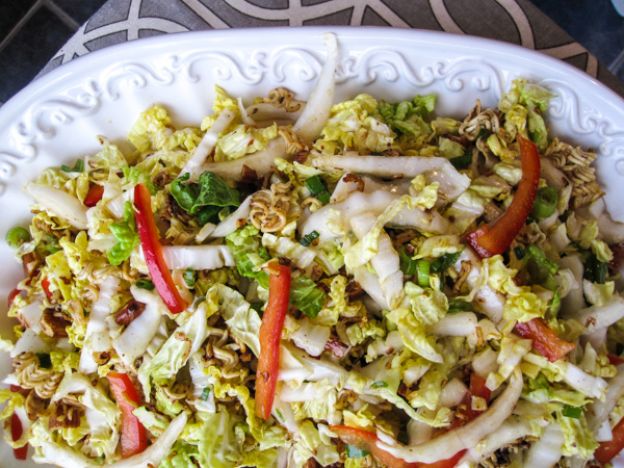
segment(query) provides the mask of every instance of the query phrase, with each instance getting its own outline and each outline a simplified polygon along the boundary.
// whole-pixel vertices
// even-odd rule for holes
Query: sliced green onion
[[[453,166],[457,169],[465,169],[469,167],[472,162],[472,151],[466,151],[464,155],[452,158],[449,160]]]
[[[384,388],[388,387],[388,386],[387,382],[383,381],[376,381],[371,384],[371,388],[377,389],[378,388]]]
[[[429,287],[430,281],[430,272],[431,264],[428,260],[420,259],[416,261],[417,273],[416,272],[418,286],[424,287]]]
[[[5,238],[8,245],[13,248],[17,248],[22,245],[22,244],[31,240],[30,234],[28,230],[20,226],[17,226],[10,229],[7,233]]]
[[[197,275],[195,271],[195,270],[190,269],[186,269],[183,274],[183,278],[186,284],[189,288],[193,288],[195,286],[197,279]]]
[[[583,409],[580,407],[575,407],[567,405],[566,404],[563,408],[562,412],[563,416],[570,418],[578,419],[581,417]]]
[[[315,230],[303,236],[300,241],[300,244],[307,247],[308,246],[314,241],[319,238],[320,234],[319,235],[318,231]]]
[[[555,213],[559,198],[557,190],[553,187],[548,186],[539,189],[537,193],[532,212],[533,217],[539,220],[547,218]]]
[[[526,248],[523,261],[524,261],[531,280],[533,284],[538,284],[553,291],[557,290],[558,286],[555,276],[559,269],[559,267],[557,263],[547,258],[543,250],[534,245],[531,245]]]
[[[407,253],[405,247],[401,248],[399,253],[400,263],[400,268],[403,273],[408,276],[412,276],[417,274],[418,269],[417,264],[417,260],[412,259],[411,255]]]
[[[549,314],[553,317],[557,317],[557,315],[560,309],[561,305],[561,298],[558,290],[557,288],[554,292],[553,297],[549,306],[548,310]]]
[[[201,400],[206,401],[210,398],[211,389],[207,387],[203,389],[201,396],[200,395]]]
[[[349,458],[361,458],[365,457],[370,454],[366,451],[353,445],[347,445],[345,449],[346,456]]]
[[[458,252],[446,254],[434,260],[431,265],[431,271],[434,273],[441,273],[445,271],[456,263],[461,253]]]
[[[455,313],[463,311],[473,311],[472,303],[461,299],[451,299],[449,302],[448,313]]]
[[[136,286],[142,289],[145,289],[150,291],[154,290],[155,287],[152,281],[148,279],[140,279],[136,281]]]
[[[68,173],[73,172],[83,172],[84,170],[84,161],[80,159],[75,162],[75,163],[73,167],[68,166],[64,164],[61,166],[61,170],[64,172]]]
[[[306,179],[305,184],[312,196],[316,197],[320,201],[325,204],[330,201],[330,194],[323,179],[318,175]]]
[[[584,278],[590,281],[595,283],[604,284],[606,281],[608,273],[608,264],[604,262],[599,261],[596,256],[591,252],[585,262],[584,269]]]

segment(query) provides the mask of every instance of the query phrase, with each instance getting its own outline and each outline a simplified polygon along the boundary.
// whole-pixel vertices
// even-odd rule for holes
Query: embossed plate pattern
[[[12,225],[27,222],[29,201],[20,188],[47,166],[63,163],[98,150],[96,135],[104,135],[113,141],[123,139],[138,113],[156,102],[169,106],[177,124],[196,124],[210,111],[214,84],[220,84],[234,95],[249,98],[263,94],[275,86],[287,86],[305,98],[316,80],[325,53],[322,38],[329,28],[290,28],[211,31],[162,36],[111,47],[78,59],[52,72],[30,85],[0,109],[0,233],[2,237]],[[330,28],[337,34],[341,48],[341,58],[337,75],[337,99],[343,99],[364,91],[385,99],[404,99],[419,93],[437,93],[439,97],[438,113],[459,116],[467,112],[478,97],[485,105],[493,105],[515,77],[522,76],[539,82],[556,92],[549,114],[549,121],[556,134],[599,151],[598,172],[607,193],[607,203],[612,215],[624,220],[624,158],[624,101],[591,77],[559,61],[522,48],[488,40],[428,31],[376,28]],[[0,262],[5,267],[0,286],[0,297],[5,297],[22,275],[9,247],[1,245]],[[0,377],[8,372],[8,357],[0,360]],[[3,443],[0,452],[3,460],[12,459],[8,447]]]

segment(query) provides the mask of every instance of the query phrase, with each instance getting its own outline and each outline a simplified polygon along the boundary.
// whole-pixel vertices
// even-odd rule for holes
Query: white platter
[[[433,92],[439,95],[438,113],[459,116],[465,114],[478,98],[486,105],[494,105],[513,79],[521,76],[541,83],[556,93],[547,119],[556,135],[598,150],[598,175],[606,191],[607,206],[615,219],[624,219],[624,101],[597,81],[565,63],[519,47],[484,39],[426,31],[378,28],[323,28],[277,28],[196,32],[150,38],[108,48],[74,60],[34,82],[0,108],[0,236],[15,224],[26,224],[29,217],[29,200],[22,191],[23,185],[46,167],[63,163],[98,150],[96,135],[104,135],[113,141],[123,139],[138,114],[153,103],[161,103],[169,107],[177,124],[197,124],[210,111],[214,84],[219,84],[234,95],[249,98],[264,94],[275,86],[287,86],[305,99],[314,84],[324,57],[323,32],[332,31],[337,34],[341,50],[338,74],[337,99],[344,99],[362,91],[384,99],[396,100]],[[14,260],[12,251],[2,241],[0,256],[3,274],[0,284],[0,327],[6,328],[4,297],[22,277],[21,266]],[[8,445],[0,444],[1,466],[30,466],[15,463]],[[0,355],[0,379],[8,371],[8,357]]]

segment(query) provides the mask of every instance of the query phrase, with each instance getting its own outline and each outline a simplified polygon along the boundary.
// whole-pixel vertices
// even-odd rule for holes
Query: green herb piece
[[[417,95],[411,100],[402,101],[397,103],[380,102],[378,106],[378,110],[386,124],[387,124],[396,132],[400,134],[411,135],[416,137],[430,132],[430,126],[423,120],[435,109],[436,101],[436,95],[431,94],[427,95]]]
[[[58,238],[50,234],[45,233],[37,245],[36,250],[39,255],[43,257],[53,254],[57,252],[61,249]]]
[[[151,291],[154,290],[155,287],[152,281],[148,279],[140,278],[142,279],[137,280],[135,284],[136,284],[137,287]]]
[[[198,182],[189,182],[190,176],[188,173],[176,179],[171,183],[170,190],[171,194],[180,207],[190,214],[197,216],[199,224],[205,224],[210,221],[218,222],[218,215],[222,208],[231,206],[235,207],[240,205],[240,194],[237,190],[230,187],[224,179],[214,173],[206,171],[200,175]]]
[[[205,388],[204,388],[200,396],[201,400],[206,401],[210,398],[211,390],[211,389],[207,387]]]
[[[532,216],[538,220],[547,218],[555,213],[559,198],[557,190],[553,187],[548,186],[539,189],[536,196],[532,211]]]
[[[115,238],[116,242],[112,248],[107,253],[107,257],[110,264],[116,266],[120,265],[124,261],[129,258],[132,252],[140,243],[139,237],[136,231],[133,206],[129,201],[126,201],[124,209],[124,217],[122,222],[110,224],[110,228],[111,232]]]
[[[376,381],[371,384],[371,388],[377,389],[378,388],[384,388],[388,387],[388,386],[387,382],[383,381]]]
[[[453,166],[457,169],[467,169],[471,165],[472,161],[472,151],[468,150],[462,156],[458,156],[450,159],[449,160]]]
[[[330,200],[330,194],[325,183],[320,175],[316,175],[306,179],[305,184],[312,196],[316,197],[320,201],[324,204],[328,203]]]
[[[560,309],[561,305],[561,298],[558,289],[554,291],[553,297],[550,303],[548,310],[548,312],[553,318],[557,317],[557,315]]]
[[[566,405],[564,405],[562,412],[563,416],[570,418],[578,419],[582,416],[583,408]]]
[[[13,248],[17,248],[22,245],[22,244],[31,240],[30,234],[28,230],[20,226],[15,226],[8,231],[5,237],[6,241],[9,246]]]
[[[448,313],[455,313],[465,311],[473,311],[473,307],[472,303],[466,301],[461,299],[451,299],[449,302]]]
[[[550,290],[556,290],[558,286],[555,276],[559,269],[558,264],[547,258],[544,252],[538,247],[534,245],[531,245],[526,248],[524,260],[533,284],[539,284]]]
[[[449,253],[435,259],[431,264],[431,272],[436,273],[442,273],[455,264],[459,258],[461,252],[454,253]]]
[[[366,451],[353,445],[346,445],[345,452],[347,457],[350,458],[361,458],[366,457],[370,453]]]
[[[197,274],[195,270],[190,269],[186,269],[183,274],[183,278],[186,284],[189,288],[193,288],[195,286],[197,279]]]
[[[317,286],[315,282],[309,278],[304,276],[294,277],[291,284],[290,300],[293,306],[309,317],[316,317],[326,303],[327,295],[324,290]]]
[[[61,169],[62,171],[67,173],[76,172],[83,172],[84,170],[84,161],[80,159],[75,162],[75,163],[73,167],[68,166],[63,164],[62,166],[61,164]]]
[[[589,253],[584,266],[584,278],[592,282],[601,284],[605,284],[608,274],[608,264],[604,262],[598,260],[594,253]]]
[[[413,259],[407,251],[405,247],[404,247],[399,250],[400,268],[406,276],[411,276],[416,275],[418,270],[418,261]]]
[[[315,230],[303,236],[300,241],[300,244],[307,247],[307,246],[311,245],[314,241],[320,237],[320,234]]]
[[[418,285],[424,288],[429,287],[430,281],[430,271],[431,265],[429,261],[424,259],[420,259],[416,261],[417,271],[416,276]]]

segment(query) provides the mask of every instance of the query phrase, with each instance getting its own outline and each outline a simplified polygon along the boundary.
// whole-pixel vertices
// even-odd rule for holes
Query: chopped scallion
[[[303,236],[300,241],[300,244],[307,247],[308,246],[312,244],[315,240],[319,238],[320,234],[319,235],[318,231],[315,230]]]

